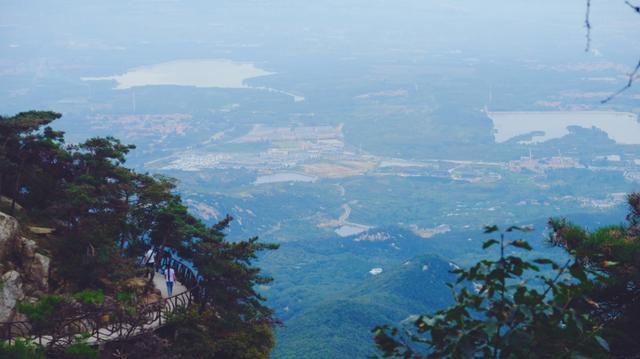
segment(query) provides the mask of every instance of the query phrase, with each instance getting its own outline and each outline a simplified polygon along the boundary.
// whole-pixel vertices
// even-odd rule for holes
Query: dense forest
[[[144,276],[139,259],[151,245],[157,247],[159,255],[175,256],[191,264],[198,277],[197,304],[173,315],[168,325],[153,333],[137,336],[133,342],[115,344],[110,350],[131,357],[243,357],[252,358],[267,357],[274,343],[272,328],[276,321],[255,286],[272,281],[252,264],[260,251],[274,249],[277,245],[261,243],[256,238],[235,242],[225,240],[224,230],[232,219],[228,217],[210,228],[191,215],[175,190],[175,182],[170,178],[139,173],[124,166],[126,154],[135,147],[123,144],[113,137],[92,138],[80,144],[65,144],[64,133],[52,129],[49,124],[62,116],[53,112],[30,111],[7,117],[0,117],[0,210],[18,218],[22,226],[34,226],[51,229],[46,237],[38,239],[38,245],[52,258],[49,290],[35,303],[25,303],[21,307],[29,319],[36,319],[45,324],[65,314],[79,298],[96,306],[105,306],[109,297],[116,301],[132,301],[132,294],[140,297],[151,288],[148,282],[138,293],[130,293],[131,278]],[[5,343],[0,350],[29,352],[29,356],[45,352],[36,345]],[[93,348],[86,348],[87,355],[97,355]],[[65,354],[47,352],[47,355],[71,355]]]

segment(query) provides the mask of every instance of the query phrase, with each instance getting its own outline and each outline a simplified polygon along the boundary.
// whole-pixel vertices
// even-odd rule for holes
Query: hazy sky
[[[180,57],[198,55],[197,46],[249,46],[282,56],[334,51],[375,53],[400,49],[404,51],[464,51],[474,56],[510,55],[517,56],[544,56],[561,52],[581,51],[584,46],[584,0],[505,0],[501,1],[435,0],[337,0],[317,1],[279,0],[249,1],[156,1],[144,0],[110,1],[24,1],[2,0],[0,4],[0,46],[3,60],[10,59],[24,51],[34,51],[41,56],[57,56],[62,51],[89,49],[101,51],[114,60],[124,56],[122,52],[141,46],[165,46],[168,53],[165,57]],[[594,0],[592,10],[593,46],[601,55],[633,58],[635,54],[628,49],[639,48],[640,17],[620,0]]]
[[[592,53],[585,53],[585,0],[335,0],[313,1],[286,0],[238,1],[183,1],[123,0],[97,1],[76,0],[58,1],[28,1],[0,0],[0,92],[5,99],[0,105],[4,113],[34,106],[59,108],[69,114],[73,110],[60,104],[87,100],[95,94],[81,78],[121,75],[130,69],[172,61],[194,59],[226,59],[253,63],[259,68],[289,77],[273,77],[260,85],[291,91],[294,83],[306,83],[302,92],[325,92],[340,84],[340,72],[354,81],[370,79],[377,65],[414,65],[427,72],[429,63],[449,65],[452,72],[478,65],[494,66],[493,73],[481,71],[487,82],[502,82],[520,79],[520,71],[533,65],[548,68],[586,63],[603,65],[605,70],[614,70],[620,82],[640,57],[640,17],[621,0],[592,0]],[[589,84],[589,91],[611,92],[623,85],[614,84]],[[413,73],[394,71],[395,80],[408,82]],[[494,80],[496,68],[503,69],[506,77]],[[318,74],[331,74],[333,82],[318,83],[326,78]],[[386,74],[378,78],[384,84]]]

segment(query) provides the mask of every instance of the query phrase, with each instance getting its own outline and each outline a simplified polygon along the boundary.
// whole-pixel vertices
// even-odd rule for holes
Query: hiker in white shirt
[[[143,261],[144,266],[147,268],[147,274],[152,278],[153,278],[155,267],[155,263],[156,251],[154,247],[151,247],[145,254]]]
[[[166,281],[168,297],[172,297],[173,288],[175,280],[175,272],[171,265],[167,264],[165,271],[165,281]]]

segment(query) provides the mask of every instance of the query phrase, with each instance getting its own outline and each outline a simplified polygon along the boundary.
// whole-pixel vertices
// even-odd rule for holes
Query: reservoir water
[[[490,112],[486,114],[493,121],[496,143],[504,142],[518,136],[538,131],[544,132],[544,134],[534,134],[529,141],[521,141],[525,143],[537,143],[562,137],[570,133],[567,127],[574,126],[589,128],[595,127],[607,133],[610,138],[619,144],[640,144],[640,125],[636,114],[628,112],[600,111],[541,111],[537,112]]]
[[[317,179],[317,177],[291,172],[285,172],[283,173],[277,173],[263,176],[259,176],[254,183],[254,184],[258,185],[262,184],[284,182],[315,182]]]
[[[261,69],[250,63],[235,62],[228,60],[179,60],[154,65],[135,68],[120,75],[101,77],[82,77],[83,81],[115,80],[117,84],[116,89],[127,89],[138,86],[161,85],[170,85],[204,87],[231,88],[248,88],[245,81],[252,78],[271,75],[275,73]]]

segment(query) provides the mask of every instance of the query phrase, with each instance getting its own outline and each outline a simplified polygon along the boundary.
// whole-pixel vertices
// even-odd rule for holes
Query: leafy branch
[[[485,234],[499,233],[498,238],[490,238],[481,245],[486,250],[499,245],[499,255],[498,260],[482,260],[469,268],[452,270],[458,277],[455,284],[450,284],[454,295],[454,305],[433,314],[420,316],[413,323],[414,329],[402,331],[388,325],[378,326],[373,330],[377,346],[385,357],[419,358],[460,357],[488,357],[493,358],[567,356],[575,355],[606,356],[609,344],[600,336],[600,328],[582,308],[586,308],[583,289],[589,281],[582,267],[575,261],[570,259],[562,266],[547,258],[539,258],[530,262],[516,254],[506,255],[508,247],[524,255],[533,249],[524,239],[506,240],[514,231],[529,232],[531,228],[514,226],[502,231],[496,226],[486,226]],[[544,266],[557,273],[552,277],[539,274],[542,270],[540,266]],[[410,338],[412,343],[419,346],[409,344],[405,338]],[[528,284],[531,279],[537,280],[532,284]]]

